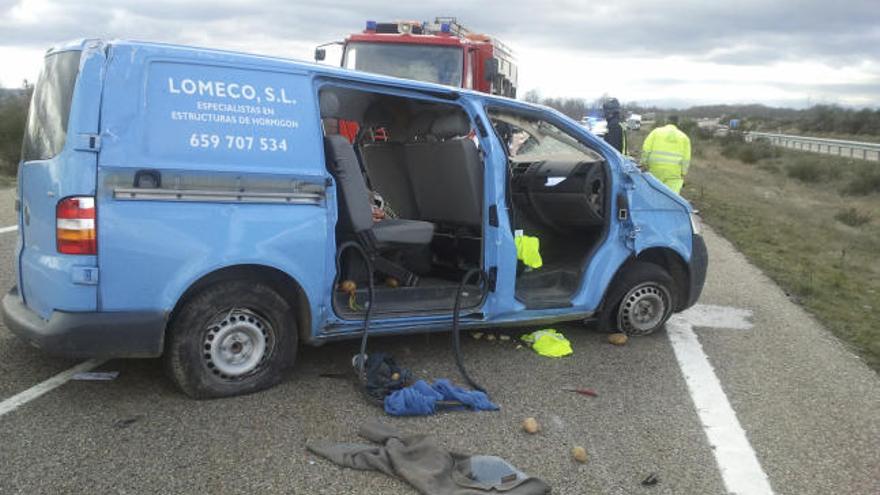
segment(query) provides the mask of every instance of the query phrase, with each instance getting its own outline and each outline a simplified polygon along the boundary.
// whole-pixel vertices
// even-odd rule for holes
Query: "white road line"
[[[686,312],[672,318],[667,324],[667,333],[709,443],[712,449],[726,489],[731,494],[754,495],[773,494],[767,475],[763,470],[732,407],[725,394],[718,379],[693,330],[693,326]],[[712,326],[743,329],[742,325],[732,321],[724,326],[720,312]],[[706,321],[706,307],[697,307],[690,311],[701,316],[697,320]]]
[[[107,360],[97,359],[92,359],[79,364],[71,368],[56,375],[49,379],[5,400],[0,403],[0,416],[2,416],[60,386],[70,380],[76,373],[89,371],[103,364]]]
[[[13,226],[9,226],[0,228],[0,234],[10,232],[16,231],[18,229],[18,225],[11,225]]]

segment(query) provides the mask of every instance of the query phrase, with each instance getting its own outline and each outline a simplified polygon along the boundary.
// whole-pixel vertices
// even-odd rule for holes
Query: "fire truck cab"
[[[516,97],[517,81],[517,67],[510,49],[494,37],[469,31],[454,18],[437,17],[433,23],[413,21],[380,22],[368,21],[363,32],[350,35],[343,43],[341,64],[344,68],[471,89],[486,93],[510,97]],[[315,59],[320,62],[326,58],[325,44],[316,48]]]

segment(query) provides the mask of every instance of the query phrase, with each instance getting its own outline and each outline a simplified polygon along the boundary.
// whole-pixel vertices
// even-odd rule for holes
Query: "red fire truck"
[[[367,21],[365,31],[348,36],[344,42],[329,43],[315,48],[315,61],[323,61],[326,57],[325,47],[332,44],[341,44],[343,48],[341,65],[346,68],[461,87],[515,98],[517,86],[517,67],[510,49],[495,38],[485,34],[474,33],[461,26],[454,17],[437,17],[433,23],[413,21],[381,22]]]

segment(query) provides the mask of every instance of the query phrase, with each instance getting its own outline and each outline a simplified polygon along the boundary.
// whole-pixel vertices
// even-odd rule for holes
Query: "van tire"
[[[219,282],[202,290],[186,301],[173,318],[169,327],[164,358],[166,371],[174,383],[188,396],[198,399],[225,397],[248,394],[272,387],[281,381],[285,370],[293,365],[296,356],[298,335],[294,311],[288,302],[269,286],[260,282],[238,280]]]
[[[599,330],[606,332],[621,332],[631,336],[642,336],[651,334],[663,328],[676,306],[674,280],[664,268],[652,263],[637,261],[625,267],[612,283],[605,301],[604,310],[599,319]],[[635,309],[640,309],[640,314],[635,314]]]

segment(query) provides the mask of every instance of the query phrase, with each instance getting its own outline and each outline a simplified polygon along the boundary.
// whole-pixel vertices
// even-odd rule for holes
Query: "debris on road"
[[[578,394],[593,397],[597,397],[598,395],[596,391],[592,389],[588,388],[564,388],[561,390],[565,391],[574,392]]]
[[[73,380],[86,381],[111,381],[116,379],[119,375],[119,371],[110,371],[106,372],[81,372],[75,373],[72,377]]]
[[[144,417],[143,415],[138,415],[131,417],[117,420],[113,424],[113,426],[119,429],[123,429],[127,428]]]
[[[641,483],[642,486],[653,486],[659,483],[659,477],[654,473],[650,473]]]
[[[529,418],[524,419],[522,423],[522,429],[530,434],[534,434],[540,431],[540,425],[535,418],[531,417],[527,417]]]
[[[608,342],[614,345],[620,346],[625,345],[628,341],[628,336],[623,333],[613,333],[608,336]]]
[[[542,329],[528,334],[522,335],[520,339],[530,345],[534,351],[543,356],[550,357],[561,357],[569,355],[573,353],[570,343],[563,334],[554,329]]]
[[[363,470],[374,470],[405,480],[421,493],[430,494],[480,493],[495,493],[502,492],[508,495],[539,495],[549,493],[551,488],[541,479],[529,476],[499,457],[479,455],[471,456],[450,452],[436,444],[431,437],[423,434],[404,434],[386,425],[373,422],[361,426],[359,433],[361,437],[382,445],[342,443],[335,444],[324,442],[307,444],[307,448],[312,452],[340,466]]]
[[[588,459],[588,456],[586,451],[583,447],[577,446],[571,449],[571,453],[573,458],[580,463],[586,463]]]

